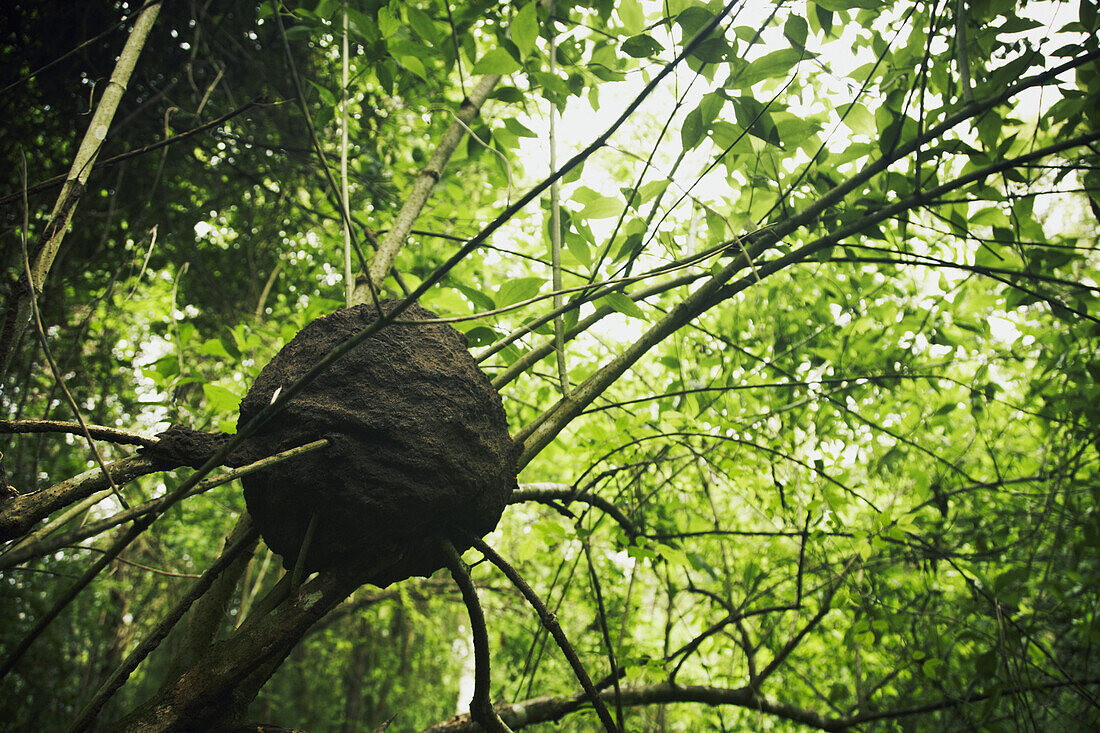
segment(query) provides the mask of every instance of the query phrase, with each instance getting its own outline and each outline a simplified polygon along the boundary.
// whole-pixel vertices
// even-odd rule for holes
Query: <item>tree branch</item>
[[[69,733],[80,733],[91,725],[103,706],[124,683],[141,662],[158,646],[179,621],[195,601],[201,598],[229,566],[254,545],[259,533],[245,514],[242,521],[227,542],[227,547],[161,621],[99,687],[92,699],[82,710],[69,729]]]
[[[0,433],[18,434],[29,433],[55,433],[79,435],[83,436],[87,433],[91,438],[103,440],[117,444],[150,447],[156,445],[160,440],[155,437],[149,437],[120,429],[90,424],[83,426],[79,423],[51,420],[0,420]]]
[[[138,16],[119,56],[106,88],[88,126],[75,156],[68,175],[44,229],[42,239],[35,251],[29,280],[20,279],[20,284],[13,292],[0,329],[0,378],[6,373],[15,349],[29,320],[31,296],[41,292],[98,154],[108,133],[120,100],[125,92],[138,58],[160,9],[160,0],[146,4]]]
[[[132,519],[159,511],[162,496],[127,510],[56,536],[39,538],[33,542],[25,542],[0,555],[0,570],[12,567],[34,557],[46,554],[96,535]],[[315,450],[328,446],[328,440],[322,439],[278,453],[247,465],[201,481],[188,493],[188,497],[197,495],[261,469]]]
[[[551,612],[521,575],[485,542],[478,538],[471,538],[472,544],[495,565],[500,569],[536,611],[544,627],[553,637],[569,663],[589,700],[593,703],[598,716],[608,733],[616,733],[619,729],[591,680],[588,674],[557,620],[555,614]]]
[[[500,75],[486,75],[481,78],[469,97],[463,102],[453,121],[441,138],[430,160],[417,177],[409,194],[391,226],[380,242],[377,250],[371,260],[369,270],[370,283],[376,288],[380,288],[433,190],[454,151],[500,78]],[[367,289],[366,284],[357,287],[353,299],[354,304],[366,302]]]
[[[451,541],[444,540],[440,544],[440,549],[447,567],[460,590],[469,615],[475,655],[475,685],[469,714],[486,730],[496,733],[511,733],[510,728],[503,722],[494,709],[490,697],[491,678],[490,671],[490,654],[485,618],[467,568]]]

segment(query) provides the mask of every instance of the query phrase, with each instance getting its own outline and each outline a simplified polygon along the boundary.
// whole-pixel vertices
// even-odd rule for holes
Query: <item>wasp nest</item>
[[[441,539],[453,540],[461,551],[470,545],[461,538],[484,535],[495,527],[516,484],[516,449],[509,435],[501,399],[467,350],[466,337],[448,325],[416,322],[436,315],[414,304],[399,315],[400,322],[387,325],[324,371],[246,441],[249,455],[268,455],[324,437],[330,446],[246,476],[243,480],[246,503],[267,544],[292,568],[298,560],[311,519],[315,525],[303,559],[305,571],[339,569],[362,573],[366,581],[382,586],[415,575],[429,575],[444,565],[437,546]],[[262,371],[240,406],[239,426],[246,423],[325,355],[374,321],[378,310],[369,303],[342,310],[309,323]],[[399,301],[383,300],[379,306],[388,314]]]

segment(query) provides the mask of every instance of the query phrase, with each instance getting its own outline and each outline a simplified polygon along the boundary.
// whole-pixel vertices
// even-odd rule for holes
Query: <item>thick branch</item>
[[[70,729],[70,733],[80,733],[92,724],[102,707],[124,683],[141,662],[158,646],[179,621],[195,601],[201,598],[222,575],[226,568],[243,558],[246,563],[249,555],[244,553],[254,546],[259,534],[245,514],[227,543],[227,547],[222,554],[191,587],[164,618],[98,689],[92,700],[86,705]]]
[[[621,690],[622,705],[631,707],[677,703],[697,703],[714,706],[727,705],[749,709],[822,730],[840,730],[845,726],[842,721],[826,718],[815,712],[768,700],[747,688],[730,689],[699,685],[683,686],[662,683],[643,687],[628,687]],[[588,700],[584,693],[571,696],[543,696],[500,708],[501,717],[515,730],[534,724],[558,721],[575,712]],[[430,727],[422,733],[473,733],[483,730],[466,716],[459,717]],[[611,690],[600,693],[603,700],[610,702],[614,694]]]
[[[266,614],[253,613],[229,639],[218,643],[152,699],[118,722],[113,730],[123,733],[182,730],[212,730],[227,723],[244,709],[263,683],[312,625],[360,585],[359,577],[330,573],[323,573],[312,581],[303,585],[299,594],[287,596]],[[264,673],[255,677],[256,670]]]
[[[568,502],[577,501],[587,503],[607,513],[632,538],[638,535],[637,529],[621,510],[610,501],[589,491],[579,490],[567,484],[542,483],[522,484],[518,490],[513,492],[508,503],[519,503],[527,501],[545,502],[562,501]]]
[[[232,551],[237,553],[235,557],[207,590],[198,597],[181,630],[180,643],[175,646],[167,678],[174,679],[210,648],[228,615],[227,611],[231,604],[231,599],[252,558],[258,537],[248,510],[241,513],[235,526],[224,542],[226,556]],[[250,540],[241,545],[242,540]]]
[[[95,468],[50,487],[33,493],[14,497],[0,506],[0,542],[20,537],[30,530],[36,523],[50,514],[109,486],[110,482],[102,470]],[[107,470],[116,485],[121,485],[137,477],[168,468],[162,463],[143,456],[132,456],[107,464]]]
[[[21,286],[15,290],[7,306],[0,332],[0,376],[6,373],[16,345],[29,321],[30,311],[30,295],[40,293],[60,247],[95,160],[106,138],[119,103],[126,89],[138,58],[160,9],[159,0],[145,6],[138,17],[124,45],[106,88],[88,126],[44,230],[42,238],[34,254],[29,282],[21,280]]]
[[[622,689],[623,704],[631,706],[662,705],[682,703],[695,703],[713,706],[726,705],[756,711],[816,729],[828,731],[840,731],[872,722],[897,719],[967,705],[994,697],[1023,694],[1061,688],[1072,684],[1099,685],[1100,677],[1072,681],[1060,681],[1037,685],[995,690],[991,692],[948,698],[906,708],[879,711],[849,718],[827,718],[813,711],[766,699],[747,688],[730,689],[699,685],[679,686],[663,683],[650,686]],[[557,721],[578,710],[586,700],[582,693],[572,696],[544,696],[501,707],[501,716],[516,730],[533,724]],[[432,726],[423,733],[476,733],[482,729],[465,715]],[[612,692],[601,693],[605,699],[610,699]]]
[[[159,442],[158,438],[145,436],[120,429],[88,424],[86,428],[78,423],[52,420],[0,420],[0,433],[54,433],[71,434],[83,436],[87,433],[93,438],[117,444],[151,447]]]
[[[404,243],[440,178],[447,163],[473,121],[478,115],[489,94],[500,79],[500,75],[488,75],[482,77],[468,98],[464,101],[451,124],[441,138],[430,160],[417,177],[402,207],[389,230],[385,234],[370,263],[369,274],[374,286],[380,288]],[[369,290],[365,285],[357,287],[352,301],[357,304],[368,302]]]
[[[490,671],[490,654],[486,624],[476,591],[466,566],[452,543],[446,540],[441,543],[441,552],[454,581],[459,587],[469,615],[475,655],[475,685],[469,713],[483,728],[496,733],[511,733],[508,727],[497,714],[490,699],[491,678]]]
[[[39,538],[32,542],[25,542],[9,550],[0,557],[0,570],[17,565],[31,558],[49,553],[97,535],[127,521],[159,511],[162,496],[98,521],[89,523],[65,533]],[[199,494],[266,467],[327,446],[329,441],[322,439],[274,455],[201,481],[188,493],[188,497]]]

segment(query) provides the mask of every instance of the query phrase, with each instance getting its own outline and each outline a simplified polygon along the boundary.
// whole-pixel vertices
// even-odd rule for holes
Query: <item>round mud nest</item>
[[[315,525],[302,562],[306,571],[334,569],[363,573],[365,581],[382,586],[416,575],[426,576],[445,565],[437,547],[441,538],[453,541],[461,552],[469,546],[463,537],[481,537],[496,526],[516,484],[516,448],[509,435],[501,399],[468,352],[465,336],[446,324],[396,323],[386,326],[327,369],[246,441],[251,456],[268,455],[321,438],[329,439],[329,447],[246,476],[243,480],[246,503],[265,541],[290,569],[298,560],[311,519]],[[372,303],[338,311],[309,323],[262,371],[240,405],[240,427],[271,402],[275,391],[293,383],[330,351],[374,321],[378,310]],[[415,304],[399,315],[399,320],[424,320],[436,315]],[[379,307],[388,314],[398,301],[382,300]]]

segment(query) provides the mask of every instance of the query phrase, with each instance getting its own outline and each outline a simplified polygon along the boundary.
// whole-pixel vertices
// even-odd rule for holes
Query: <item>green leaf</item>
[[[381,37],[376,24],[364,13],[348,8],[347,12],[349,23],[349,30],[361,40],[372,43],[378,41]]]
[[[754,136],[776,146],[781,147],[780,137],[771,116],[762,103],[749,96],[731,97],[738,124]]]
[[[388,39],[394,37],[401,28],[401,24],[387,7],[381,7],[378,12],[378,20],[377,27],[383,38]]]
[[[621,198],[605,196],[586,186],[581,186],[574,190],[572,196],[573,200],[584,205],[580,215],[585,218],[594,218],[598,219],[618,216],[624,206],[624,202]]]
[[[600,219],[614,217],[618,216],[623,208],[624,202],[618,198],[602,196],[599,199],[591,201],[585,205],[580,214],[582,217],[590,219]]]
[[[400,56],[395,56],[396,60],[404,67],[426,81],[428,78],[428,73],[420,57],[412,55],[402,55]]]
[[[307,80],[308,83],[316,89],[323,103],[328,106],[336,106],[336,97],[331,91],[311,80]]]
[[[411,5],[405,5],[405,11],[407,15],[409,23],[415,33],[428,43],[433,46],[438,42],[438,32],[432,19],[423,11]]]
[[[622,43],[621,50],[625,53],[635,58],[651,57],[659,53],[664,50],[661,44],[647,34],[632,36]]]
[[[699,108],[695,108],[688,113],[681,128],[681,141],[685,150],[689,150],[695,148],[704,137],[704,130],[702,122],[702,115]]]
[[[566,238],[566,245],[570,253],[583,265],[590,268],[592,264],[591,251],[587,242],[581,237],[574,235]]]
[[[924,675],[932,679],[939,679],[939,674],[944,664],[943,660],[936,658],[930,658],[923,663],[921,668]]]
[[[880,10],[883,6],[882,0],[817,0],[818,6],[833,11],[840,12],[856,8],[863,9]]]
[[[621,293],[615,292],[607,295],[600,299],[604,303],[618,312],[628,316],[644,320],[646,315],[637,304],[627,296]]]
[[[808,25],[806,19],[793,13],[784,24],[784,36],[794,44],[800,48],[804,48],[808,33]]]
[[[833,24],[833,13],[832,11],[822,7],[820,3],[815,3],[813,8],[814,12],[813,16],[824,33],[828,36],[831,32]]]
[[[224,345],[219,339],[213,338],[205,341],[197,350],[199,354],[210,355],[228,359],[233,358]]]
[[[525,277],[505,281],[497,291],[494,300],[498,308],[528,299],[536,295],[546,280],[539,277]]]
[[[839,109],[839,113],[843,116],[844,124],[855,133],[867,135],[873,137],[879,132],[874,117],[863,104],[853,103]]]
[[[637,197],[637,201],[642,202],[647,202],[660,195],[662,195],[669,185],[669,180],[656,180],[645,184],[638,189]],[[635,222],[641,222],[638,220],[632,220]]]
[[[320,19],[328,19],[332,17],[339,4],[336,0],[320,0],[314,12]]]
[[[614,261],[619,261],[635,253],[642,246],[643,238],[642,233],[632,233],[627,235],[619,249],[614,256]]]
[[[685,9],[676,16],[676,22],[681,28],[683,32],[683,41],[688,41],[695,37],[700,31],[704,27],[714,18],[714,13],[703,7],[693,6]]]
[[[467,315],[471,312],[470,304],[467,299],[463,297],[464,293],[460,293],[457,288],[449,287],[439,287],[432,290],[430,296],[426,298],[424,304],[431,310],[441,315]],[[488,309],[494,307],[490,305]]]
[[[231,413],[237,411],[242,397],[234,392],[217,384],[207,383],[201,386],[208,405],[213,411],[220,413]]]
[[[490,296],[475,288],[463,284],[455,283],[451,286],[464,296],[478,308],[485,310],[493,310],[496,306],[495,302]]]
[[[522,58],[527,57],[534,49],[539,33],[537,10],[538,0],[533,0],[518,10],[513,20],[510,29],[511,39],[516,45]]]
[[[502,101],[506,103],[513,104],[523,102],[526,98],[522,92],[515,87],[505,86],[494,90],[490,98]]]
[[[711,242],[717,242],[725,239],[726,235],[727,225],[726,220],[710,208],[706,206],[705,211],[705,218],[707,230]]]
[[[469,347],[477,347],[486,346],[493,343],[499,336],[497,332],[490,328],[485,326],[476,326],[465,332],[466,339]]]
[[[506,75],[519,70],[521,66],[505,48],[497,48],[490,51],[479,59],[472,70],[473,75],[486,75],[493,74]]]
[[[769,53],[752,63],[737,81],[742,87],[771,78],[785,78],[793,68],[803,61],[813,58],[816,54],[797,48],[786,48]]]
[[[631,35],[638,35],[644,28],[644,14],[639,0],[621,0],[617,4],[617,9],[619,17],[628,33]]]
[[[535,132],[531,130],[514,118],[505,118],[503,121],[504,127],[510,132],[518,137],[533,138],[539,137]]]
[[[709,38],[698,45],[693,51],[691,55],[707,63],[719,63],[725,60],[728,56],[731,50],[725,38],[721,37]]]

